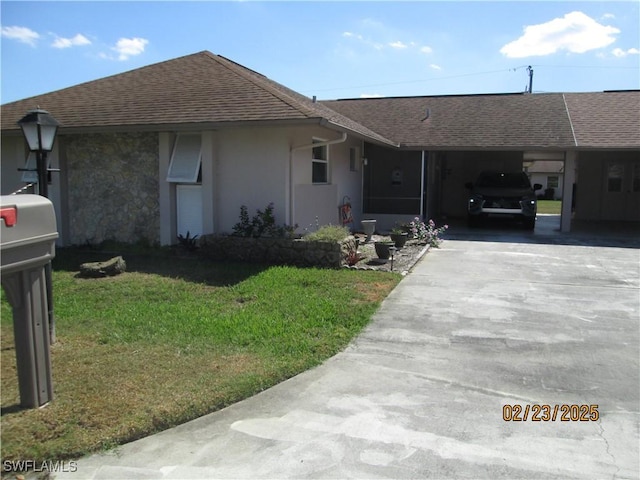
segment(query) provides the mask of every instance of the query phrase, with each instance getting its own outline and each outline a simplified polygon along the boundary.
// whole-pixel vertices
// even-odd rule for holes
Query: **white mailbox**
[[[55,214],[52,203],[46,198],[36,195],[11,195],[1,197],[0,206],[0,266],[1,282],[13,311],[13,320],[19,388],[22,406],[30,408],[40,407],[53,399],[53,392],[51,370],[49,317],[51,312],[48,286],[45,271],[49,263],[55,257],[55,241],[58,237]]]

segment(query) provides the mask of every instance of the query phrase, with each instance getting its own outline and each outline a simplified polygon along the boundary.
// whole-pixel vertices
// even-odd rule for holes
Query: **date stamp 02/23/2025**
[[[584,422],[591,421],[597,421],[600,417],[597,404],[557,404],[553,405],[543,404],[507,404],[503,406],[503,421],[524,421],[543,422],[554,421],[573,422],[580,421]]]

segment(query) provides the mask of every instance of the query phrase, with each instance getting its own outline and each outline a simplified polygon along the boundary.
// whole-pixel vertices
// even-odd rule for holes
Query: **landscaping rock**
[[[99,278],[118,275],[126,271],[126,263],[121,255],[103,262],[93,262],[81,264],[79,276],[85,278]]]

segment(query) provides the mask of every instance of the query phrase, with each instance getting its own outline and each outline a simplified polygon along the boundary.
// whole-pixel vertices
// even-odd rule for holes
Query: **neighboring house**
[[[558,200],[562,199],[563,176],[564,162],[555,160],[534,160],[532,161],[525,161],[523,165],[525,171],[528,175],[532,184],[537,183],[543,186],[541,192],[537,192],[538,196],[542,196],[546,199],[553,200]]]
[[[61,171],[53,174],[50,192],[58,216],[61,245],[95,243],[108,239],[172,244],[179,233],[230,233],[244,204],[251,214],[273,202],[278,223],[298,224],[300,232],[310,225],[340,222],[339,206],[350,200],[356,229],[363,218],[377,218],[380,230],[416,215],[435,218],[464,216],[466,203],[464,184],[484,169],[522,170],[524,160],[559,159],[564,164],[562,230],[571,229],[573,184],[577,182],[575,219],[640,221],[640,91],[573,94],[515,94],[364,99],[316,102],[229,60],[205,51],[2,106],[2,195],[24,186],[22,169],[28,155],[17,121],[36,105],[47,110],[62,124],[50,162]]]

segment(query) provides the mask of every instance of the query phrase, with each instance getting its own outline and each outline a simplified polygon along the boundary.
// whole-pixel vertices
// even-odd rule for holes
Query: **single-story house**
[[[536,183],[542,185],[542,194],[545,199],[554,200],[562,199],[562,191],[564,162],[556,160],[534,160],[532,161],[525,161],[523,165],[524,171],[527,173],[532,184]]]
[[[563,231],[571,229],[573,183],[577,184],[575,219],[640,221],[640,91],[563,94],[470,95],[319,101],[299,94],[229,59],[204,51],[1,106],[2,195],[12,193],[25,185],[30,173],[19,171],[28,161],[27,147],[16,122],[36,106],[49,111],[61,124],[54,149],[49,158],[53,169],[49,190],[58,218],[61,245],[96,243],[109,239],[127,242],[175,243],[178,234],[228,233],[239,219],[240,207],[245,204],[251,214],[273,202],[277,223],[297,224],[299,232],[317,224],[340,223],[340,207],[349,202],[355,230],[363,218],[376,218],[380,229],[390,228],[395,222],[417,216],[434,218],[464,216],[466,204],[464,184],[485,168],[522,170],[524,160],[561,160],[564,166]]]

